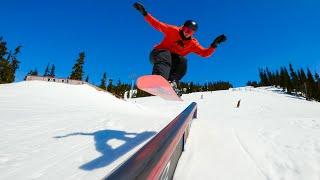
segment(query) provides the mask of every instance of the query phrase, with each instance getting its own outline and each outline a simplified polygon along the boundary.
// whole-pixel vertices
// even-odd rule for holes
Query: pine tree
[[[48,63],[46,67],[45,71],[43,75],[45,77],[49,76],[49,68],[50,64]]]
[[[279,84],[281,88],[285,89],[285,73],[283,67],[281,67],[280,70]]]
[[[55,77],[55,65],[53,64],[50,69],[49,77],[50,76],[51,77]]]
[[[17,46],[15,49],[14,53],[12,55],[11,50],[8,54],[7,50],[6,43],[3,39],[3,37],[0,37],[0,84],[3,83],[9,83],[14,82],[15,78],[15,73],[19,66],[20,61],[17,58],[17,56],[20,52],[21,46]]]
[[[275,83],[276,87],[280,86],[280,74],[278,70],[276,70],[275,77]]]
[[[188,93],[196,92],[195,91],[195,86],[193,81],[189,83],[189,89]]]
[[[280,70],[280,87],[282,87],[284,91],[285,90],[288,91],[286,92],[290,94],[292,91],[292,87],[290,77],[288,72],[286,68],[287,67],[281,67]]]
[[[316,71],[315,75],[315,79],[317,83],[318,82],[320,81],[320,77],[318,73]]]
[[[10,69],[10,65],[9,61],[3,58],[1,59],[0,60],[0,84],[3,83],[9,83],[10,79],[10,75],[11,73]]]
[[[118,96],[122,96],[121,90],[122,84],[120,79],[119,78],[117,85],[115,87],[115,94],[120,95]]]
[[[260,84],[262,86],[270,86],[269,80],[267,74],[265,70],[261,69],[259,69]]]
[[[316,71],[315,75],[316,87],[316,98],[319,102],[320,100],[320,77],[318,73]]]
[[[38,76],[38,72],[36,68],[35,70],[30,70],[27,75],[28,76]]]
[[[257,87],[258,87],[258,83],[255,81],[248,81],[246,85],[248,86]],[[211,85],[210,84],[210,86],[211,86]]]
[[[33,74],[33,70],[30,70],[27,74],[26,76],[31,76]]]
[[[293,67],[291,63],[289,65],[291,80],[292,85],[294,92],[298,93],[297,92],[299,89],[299,81],[298,76]]]
[[[306,84],[307,78],[305,73],[303,69],[300,69],[299,73],[298,71],[299,85],[299,89],[300,89],[299,91],[304,93],[306,96],[307,92],[307,89]]]
[[[9,83],[14,82],[15,78],[15,75],[16,71],[19,67],[20,62],[17,58],[17,56],[20,52],[20,50],[22,46],[17,46],[19,47],[16,47],[15,51],[11,57],[11,59],[10,70],[11,70]]]
[[[8,72],[9,64],[8,60],[4,57],[8,54],[7,51],[6,42],[3,41],[3,37],[0,37],[0,84],[3,83],[7,83]]]
[[[265,75],[267,78],[267,86],[274,85],[275,84],[274,77],[272,73],[269,69],[270,68],[266,67],[265,74]]]
[[[307,93],[306,95],[307,99],[311,99],[315,97],[316,95],[316,86],[315,81],[311,72],[309,68],[307,70],[307,80],[306,84],[307,88]]]
[[[107,87],[107,90],[112,93],[114,92],[113,81],[112,79],[109,79],[109,83]]]
[[[70,76],[70,79],[77,80],[82,80],[84,72],[83,73],[83,68],[85,56],[85,54],[86,53],[83,52],[79,53],[79,57],[76,62],[72,69],[73,69]]]
[[[292,90],[292,86],[290,77],[286,67],[283,67],[284,71],[285,85],[286,90],[287,88],[287,93],[291,94]]]
[[[107,73],[104,73],[102,79],[101,78],[101,83],[99,87],[102,89],[106,90],[107,89],[106,84],[107,79],[106,74]]]
[[[89,82],[89,75],[87,75],[85,81],[85,82]]]

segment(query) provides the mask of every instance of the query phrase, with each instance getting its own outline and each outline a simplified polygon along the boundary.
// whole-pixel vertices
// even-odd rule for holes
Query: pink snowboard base
[[[159,75],[147,75],[139,77],[136,83],[138,88],[143,91],[147,92],[153,95],[158,96],[166,100],[177,101],[183,101],[176,93],[168,81],[161,76]]]

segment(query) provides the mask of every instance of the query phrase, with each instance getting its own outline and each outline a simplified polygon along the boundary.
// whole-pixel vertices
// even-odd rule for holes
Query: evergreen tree
[[[299,73],[298,71],[299,85],[299,89],[300,89],[299,91],[304,93],[306,96],[307,92],[307,89],[306,84],[307,78],[305,73],[303,69],[300,69]]]
[[[54,63],[51,67],[49,75],[51,77],[55,77],[55,67]]]
[[[318,82],[320,81],[320,77],[318,73],[316,71],[315,76],[315,81]]]
[[[188,84],[188,88],[189,86],[187,93],[190,93],[195,92],[195,86],[193,81],[189,83]]]
[[[38,72],[36,68],[35,70],[30,70],[27,75],[28,76],[38,76]]]
[[[285,89],[285,72],[282,66],[280,69],[280,71],[279,84],[281,88]]]
[[[15,78],[15,73],[19,66],[20,61],[18,60],[17,56],[20,52],[21,46],[16,47],[14,52],[12,55],[11,50],[8,54],[7,50],[6,43],[3,39],[3,37],[0,37],[0,84],[3,83],[9,83],[14,82]]]
[[[315,97],[316,95],[316,84],[312,74],[309,68],[307,70],[307,80],[306,85],[307,89],[307,93],[306,95],[307,99],[311,99]]]
[[[37,74],[39,74],[37,69],[34,70],[32,75],[37,76],[39,75]]]
[[[291,63],[289,65],[291,80],[292,86],[294,90],[294,92],[300,91],[299,90],[299,81],[298,76],[293,67]]]
[[[260,84],[259,82],[260,86],[270,86],[271,84],[270,85],[269,81],[266,71],[262,69],[259,69]]]
[[[6,83],[8,82],[8,78],[7,80],[9,73],[9,62],[5,56],[8,54],[7,51],[6,42],[4,42],[2,37],[0,37],[0,84],[2,83]]]
[[[8,60],[7,62],[7,60],[3,58],[3,59],[0,60],[0,84],[3,83],[9,83],[10,79],[10,64]]]
[[[270,71],[268,67],[266,67],[265,74],[267,81],[267,86],[274,85],[275,83],[274,76],[271,71]]]
[[[315,84],[316,88],[315,86],[316,90],[316,98],[319,102],[320,100],[320,77],[318,73],[315,73],[315,77],[316,85]]]
[[[77,80],[82,80],[84,72],[83,73],[83,68],[85,56],[85,54],[86,53],[83,52],[79,53],[79,57],[76,62],[72,69],[73,69],[70,76],[70,79]]]
[[[275,77],[275,86],[278,86],[276,87],[280,86],[280,74],[278,70],[276,70]]]
[[[233,87],[231,83],[222,81],[217,81],[219,82],[210,82],[208,86],[209,91],[224,90],[226,90]],[[256,81],[255,83],[257,83]]]
[[[107,73],[104,73],[102,79],[101,78],[101,83],[99,87],[102,89],[106,90],[107,89],[106,84],[107,79],[106,74]]]
[[[10,78],[9,83],[14,82],[15,78],[15,75],[16,71],[19,67],[20,62],[17,58],[17,56],[20,52],[20,50],[22,46],[17,46],[19,47],[16,47],[15,51],[11,57],[10,72],[11,70],[10,74]]]
[[[246,85],[248,86],[257,87],[259,86],[257,82],[258,81],[248,81]]]
[[[109,83],[107,87],[107,90],[112,93],[114,92],[113,81],[112,79],[109,79]]]
[[[89,75],[87,75],[85,81],[88,82],[89,82]]]
[[[49,68],[50,64],[48,63],[46,67],[45,71],[43,75],[45,77],[49,76]]]
[[[315,81],[318,82],[320,81],[320,77],[318,73],[316,71],[315,76]]]
[[[117,85],[115,87],[114,93],[120,96],[122,96],[121,89],[122,85],[120,80],[119,78]]]
[[[289,65],[290,74],[288,71],[286,67],[282,67],[281,66],[280,71],[271,72],[267,67],[265,70],[261,69],[259,69],[259,73],[260,81],[259,86],[264,86],[269,85],[269,84],[278,86],[288,93],[289,94],[293,92],[297,95],[301,95],[305,96],[308,100],[312,99],[319,100],[320,102],[320,78],[318,73],[317,73],[313,76],[310,70],[311,69],[307,69],[307,76],[303,69],[299,69],[298,71],[295,71],[291,63]],[[254,82],[248,81],[247,85],[255,85]]]
[[[282,68],[284,69],[284,73],[285,83],[285,88],[287,89],[287,93],[291,94],[292,90],[292,86],[290,77],[286,67]]]

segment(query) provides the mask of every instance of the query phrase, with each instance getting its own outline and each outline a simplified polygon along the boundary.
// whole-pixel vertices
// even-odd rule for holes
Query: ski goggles
[[[185,26],[183,26],[182,30],[186,33],[190,34],[195,32],[196,31],[192,28]]]

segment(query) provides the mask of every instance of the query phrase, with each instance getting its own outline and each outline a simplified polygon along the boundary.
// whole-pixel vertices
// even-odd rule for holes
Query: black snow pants
[[[186,74],[187,66],[187,59],[184,57],[177,54],[172,53],[168,50],[162,49],[159,50],[154,48],[150,54],[150,61],[153,65],[153,69],[152,74],[156,75],[160,75],[169,81],[174,81],[179,82],[180,79]]]

